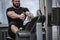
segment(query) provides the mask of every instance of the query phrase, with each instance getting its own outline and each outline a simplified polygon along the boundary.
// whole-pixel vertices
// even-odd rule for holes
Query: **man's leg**
[[[18,28],[17,23],[13,22],[11,22],[10,24],[9,22],[8,32],[9,36],[13,39],[17,38],[16,37],[16,33],[18,30]]]
[[[11,25],[11,31],[16,34],[16,33],[18,30],[17,26],[13,25]]]

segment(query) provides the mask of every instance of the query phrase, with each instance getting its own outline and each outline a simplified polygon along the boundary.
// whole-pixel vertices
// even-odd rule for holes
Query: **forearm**
[[[12,11],[10,12],[7,13],[7,14],[10,18],[14,19],[19,18],[19,15]]]
[[[10,16],[12,19],[16,19],[19,18],[19,15],[15,14],[11,14]]]

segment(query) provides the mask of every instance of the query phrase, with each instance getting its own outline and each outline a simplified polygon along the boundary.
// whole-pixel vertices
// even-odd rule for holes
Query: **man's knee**
[[[14,25],[11,25],[11,30],[14,34],[15,33],[18,31],[18,27]]]

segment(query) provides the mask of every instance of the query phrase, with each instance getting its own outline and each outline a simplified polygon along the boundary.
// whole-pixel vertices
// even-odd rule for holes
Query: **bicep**
[[[10,16],[14,14],[14,12],[13,11],[9,11],[8,13],[7,11],[7,16]]]
[[[14,19],[18,18],[18,14],[17,14],[13,11],[9,11],[8,13],[7,11],[7,16]]]

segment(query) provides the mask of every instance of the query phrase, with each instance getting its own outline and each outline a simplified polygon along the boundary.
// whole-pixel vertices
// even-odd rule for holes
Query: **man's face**
[[[13,1],[13,6],[17,8],[21,7],[20,6],[20,0],[13,0],[12,3]]]

